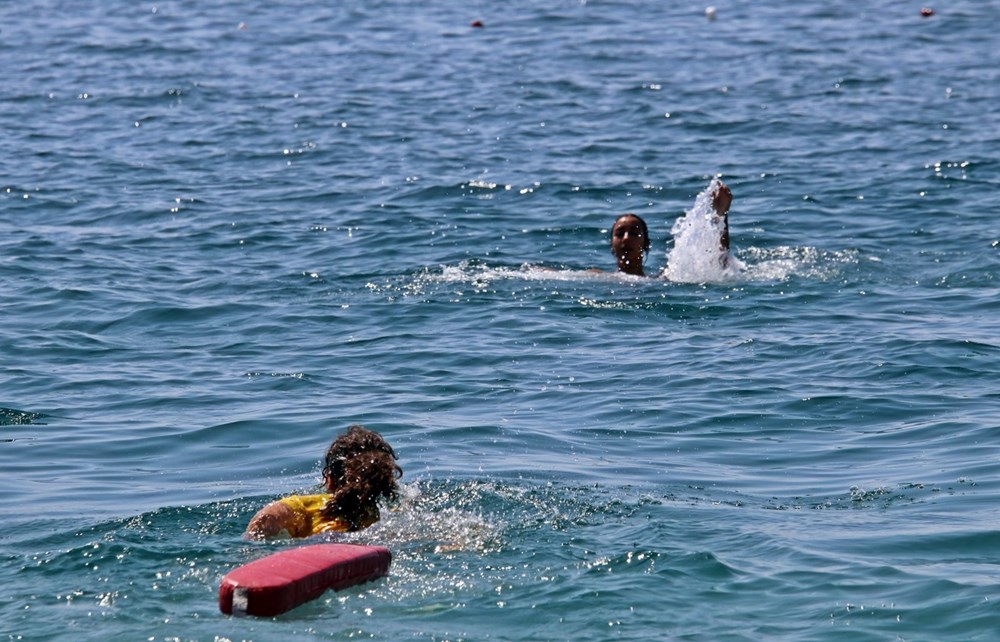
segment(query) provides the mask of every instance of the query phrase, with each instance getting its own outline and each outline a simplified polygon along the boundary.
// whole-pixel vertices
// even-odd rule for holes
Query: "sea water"
[[[0,30],[0,133],[0,366],[0,640],[995,640],[999,630],[1000,237],[997,227],[1000,73],[994,2],[951,1],[925,17],[912,3],[715,3],[712,21],[702,5],[619,1],[247,3],[133,2],[71,3],[52,0],[8,5]],[[274,619],[223,617],[215,601],[220,578],[232,568],[301,542],[247,542],[241,536],[252,513],[281,494],[316,489],[322,453],[332,438],[352,422],[380,431],[400,453],[404,498],[373,528],[333,540],[387,545],[395,554],[388,578],[323,597]],[[701,247],[674,224],[705,209],[697,197],[718,176],[732,189],[730,264],[684,278],[682,254]],[[616,275],[609,226],[626,210],[645,218],[653,240],[645,278]]]

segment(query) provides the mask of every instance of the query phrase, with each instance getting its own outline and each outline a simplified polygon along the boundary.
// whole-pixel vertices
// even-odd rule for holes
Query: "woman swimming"
[[[403,474],[396,462],[396,454],[392,448],[378,433],[354,424],[333,441],[326,454],[323,475],[327,493],[312,495],[292,495],[266,505],[250,520],[244,536],[249,539],[264,539],[278,537],[305,537],[328,532],[351,532],[369,527],[380,519],[379,500],[395,500],[398,495],[397,479]]]
[[[650,242],[647,225],[641,217],[630,212],[619,217],[611,229],[611,251],[616,258],[618,271],[629,275],[644,276],[643,264],[650,247]],[[727,261],[729,246],[728,211],[732,201],[732,192],[721,180],[715,179],[710,187],[715,190],[712,194],[712,207],[721,224],[719,243],[724,268]]]

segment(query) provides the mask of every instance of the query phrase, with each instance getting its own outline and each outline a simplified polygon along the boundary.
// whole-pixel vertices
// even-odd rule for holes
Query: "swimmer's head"
[[[396,455],[393,449],[382,437],[379,433],[366,429],[359,425],[351,425],[346,432],[335,439],[330,446],[326,454],[323,475],[324,482],[330,490],[344,483],[347,462],[357,456],[367,453],[381,453],[389,456],[378,459],[390,466],[394,477],[402,476],[402,470],[395,463]]]
[[[619,271],[635,275],[643,275],[643,261],[650,248],[650,242],[647,225],[642,218],[634,214],[629,213],[621,216],[616,220],[611,230],[611,250],[617,260]]]
[[[327,451],[323,475],[330,496],[322,510],[323,515],[330,519],[346,520],[352,531],[364,528],[379,520],[379,509],[378,504],[380,500],[395,500],[398,496],[398,485],[396,480],[402,475],[402,469],[397,465],[395,451],[378,433],[353,424],[345,433],[337,437]]]

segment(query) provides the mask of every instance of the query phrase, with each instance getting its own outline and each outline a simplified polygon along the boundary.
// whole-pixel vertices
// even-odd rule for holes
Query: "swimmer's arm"
[[[295,532],[299,520],[296,512],[286,504],[280,501],[274,501],[258,511],[250,521],[244,534],[245,539],[259,540],[280,537],[291,537],[290,533]]]
[[[722,231],[720,237],[720,248],[727,253],[730,248],[728,217],[727,215],[733,199],[731,189],[719,180],[717,189],[713,196],[713,207],[718,217],[722,218]]]

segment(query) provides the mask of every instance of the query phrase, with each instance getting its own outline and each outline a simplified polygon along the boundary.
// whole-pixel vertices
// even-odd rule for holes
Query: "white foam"
[[[777,282],[784,281],[792,277],[802,277],[810,279],[825,280],[837,278],[846,267],[858,265],[863,257],[855,250],[826,251],[813,247],[793,247],[781,246],[772,248],[747,248],[742,252],[747,261],[742,278],[749,282]],[[867,257],[872,261],[876,261],[878,257]]]
[[[492,267],[484,265],[474,265],[466,260],[455,266],[442,266],[440,274],[428,270],[422,277],[427,281],[456,283],[483,284],[496,280],[551,281],[584,282],[596,280],[636,280],[642,278],[609,271],[600,271],[554,268],[525,264],[518,268],[502,267]]]

